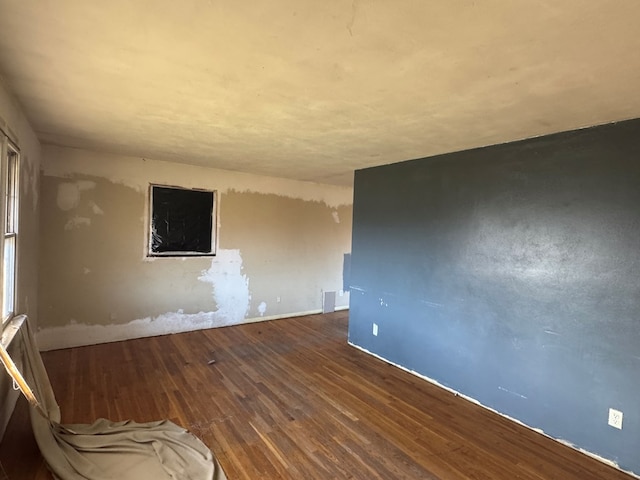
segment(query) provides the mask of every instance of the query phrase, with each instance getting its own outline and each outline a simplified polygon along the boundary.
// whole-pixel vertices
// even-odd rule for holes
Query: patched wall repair
[[[220,326],[318,311],[322,309],[322,291],[341,290],[343,254],[350,249],[351,205],[342,205],[341,200],[329,202],[296,198],[302,182],[285,182],[245,175],[238,176],[238,190],[229,189],[230,175],[195,167],[188,187],[216,190],[219,196],[218,249],[215,257],[147,257],[148,184],[161,182],[154,172],[158,164],[165,176],[171,164],[146,160],[132,179],[122,183],[120,169],[115,170],[116,181],[103,176],[104,155],[88,152],[84,172],[73,174],[68,170],[78,162],[78,151],[70,149],[71,165],[66,164],[65,150],[55,146],[55,172],[65,172],[62,176],[45,169],[42,179],[43,212],[41,222],[44,241],[40,250],[41,278],[39,300],[43,312],[39,342],[44,349]],[[327,186],[327,192],[321,193],[318,185],[312,185],[318,198],[330,197],[335,190],[343,197],[342,188]],[[259,192],[264,184],[268,192],[275,185],[284,185],[281,195]],[[174,164],[175,175],[184,177],[190,167]],[[339,309],[348,306],[347,294],[337,298]],[[114,156],[112,164],[128,166],[126,158]],[[87,175],[86,171],[92,164],[99,175]],[[223,190],[217,182],[226,177]]]

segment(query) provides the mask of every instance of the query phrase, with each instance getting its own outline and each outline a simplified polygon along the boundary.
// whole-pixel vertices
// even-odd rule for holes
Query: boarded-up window
[[[150,185],[150,221],[149,256],[196,256],[215,255],[215,231],[216,223],[215,192],[211,191],[156,185]]]

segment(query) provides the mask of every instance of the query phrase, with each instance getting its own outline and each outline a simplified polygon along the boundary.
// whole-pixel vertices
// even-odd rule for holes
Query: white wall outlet
[[[279,303],[281,302],[281,297],[279,296],[276,297],[276,302]]]
[[[378,325],[375,323],[373,323],[373,325],[372,332],[374,336],[377,336],[378,334]]]
[[[609,409],[608,424],[611,426],[618,429],[622,429],[623,417],[623,412],[620,411],[612,408]]]
[[[339,290],[339,295],[341,298],[344,294],[344,291],[343,290]]]

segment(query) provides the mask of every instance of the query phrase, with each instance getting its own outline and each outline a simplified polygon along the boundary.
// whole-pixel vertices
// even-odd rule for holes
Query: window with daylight
[[[208,256],[215,255],[216,235],[216,196],[214,191],[191,189],[170,186],[150,185],[149,241],[148,256]]]
[[[18,191],[19,153],[12,145],[8,143],[3,163],[5,163],[4,174],[4,225],[2,277],[2,318],[3,324],[11,318],[15,312],[16,295],[17,257],[18,213]]]

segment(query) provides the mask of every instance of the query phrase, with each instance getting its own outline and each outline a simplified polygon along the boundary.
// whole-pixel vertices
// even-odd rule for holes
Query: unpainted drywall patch
[[[91,224],[91,215],[104,215],[103,211],[94,201],[90,201],[82,203],[82,192],[96,189],[96,182],[89,180],[79,180],[71,182],[62,182],[57,185],[56,203],[59,209],[68,213],[67,221],[64,225],[64,230],[68,231],[82,227],[89,227]]]
[[[258,311],[261,317],[264,316],[265,313],[267,308],[267,305],[264,301],[260,303],[258,307]]]
[[[91,202],[90,205],[92,212],[96,215],[104,215],[104,212],[95,202]]]
[[[38,169],[34,167],[33,163],[27,155],[21,157],[24,159],[22,173],[22,191],[27,192],[31,189],[32,208],[35,212],[37,210],[39,194],[39,188],[38,183],[39,177],[39,173]]]
[[[218,308],[215,314],[227,325],[239,323],[243,321],[249,309],[250,300],[249,285],[249,279],[242,272],[242,261],[240,250],[234,249],[225,250],[221,248],[212,260],[211,267],[207,270],[202,271],[197,280],[212,284],[213,290],[213,298]]]
[[[105,343],[124,340],[213,328],[226,325],[216,312],[200,312],[192,314],[185,314],[182,309],[175,312],[168,312],[155,317],[149,317],[122,324],[101,325],[97,324],[81,324],[70,318],[69,324],[63,326],[44,328],[39,328],[37,334],[37,342],[40,350],[44,351]],[[242,323],[271,320],[316,314],[320,313],[320,310],[308,310],[310,311],[290,312],[285,314],[245,319]],[[114,320],[115,315],[111,314]]]
[[[273,177],[264,176],[142,158],[108,154],[79,149],[46,145],[44,151],[42,168],[44,175],[69,178],[79,175],[85,175],[105,178],[111,182],[132,188],[141,193],[146,192],[149,183],[178,185],[188,188],[214,189],[221,195],[229,192],[274,194],[296,199],[321,202],[333,208],[352,205],[353,195],[353,187],[331,185]]]
[[[65,227],[64,225],[64,230],[71,230],[83,226],[90,226],[91,222],[91,219],[87,217],[75,216],[66,222]]]
[[[77,207],[78,207],[80,200],[81,192],[87,190],[94,189],[96,185],[95,182],[86,180],[81,180],[74,182],[63,182],[58,185],[57,198],[57,204],[60,209],[64,211],[68,211]]]
[[[78,206],[80,198],[80,193],[78,187],[73,183],[60,183],[58,187],[56,202],[59,208],[64,211],[68,211]]]
[[[101,343],[126,339],[190,331],[243,323],[249,310],[250,299],[249,280],[242,272],[242,258],[239,250],[230,250],[220,249],[212,261],[210,268],[201,272],[198,280],[212,284],[212,297],[217,307],[215,311],[201,311],[197,313],[186,313],[181,309],[164,313],[153,317],[148,317],[121,324],[100,325],[77,324],[71,321],[65,326],[49,328],[42,331],[42,341],[47,343],[41,348],[62,348],[61,346]],[[110,317],[111,322],[117,320],[117,315],[113,312]],[[75,223],[81,224],[85,221],[79,216]],[[86,266],[83,271],[85,275],[92,271]],[[266,309],[265,303],[262,315]]]
[[[38,332],[38,343],[41,350],[47,350],[82,345],[88,345],[118,341],[128,339],[162,335],[211,328],[224,325],[224,319],[218,317],[217,312],[202,312],[191,314],[185,314],[181,309],[176,312],[168,312],[155,317],[149,317],[135,320],[125,324],[100,325],[96,324],[91,325],[78,323],[72,318],[68,325],[43,329]]]

